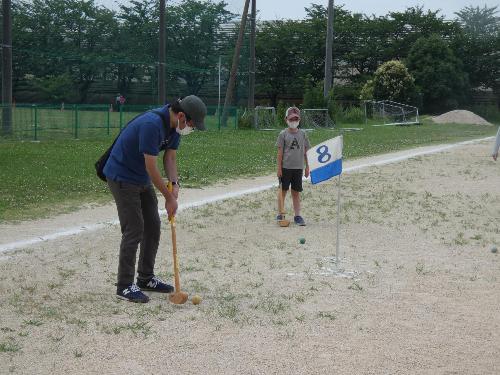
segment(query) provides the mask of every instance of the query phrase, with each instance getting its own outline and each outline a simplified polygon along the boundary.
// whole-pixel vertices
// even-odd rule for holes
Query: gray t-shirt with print
[[[278,147],[282,147],[283,151],[283,160],[282,167],[288,169],[304,169],[304,161],[305,153],[310,147],[310,143],[308,138],[306,132],[300,129],[296,132],[291,132],[287,129],[283,129],[280,133],[277,139],[276,146]]]

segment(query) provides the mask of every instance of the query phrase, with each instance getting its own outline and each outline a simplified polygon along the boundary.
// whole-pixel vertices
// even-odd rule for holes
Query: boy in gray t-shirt
[[[293,221],[298,225],[304,226],[305,222],[300,213],[300,193],[302,190],[302,175],[309,177],[309,168],[306,155],[307,150],[311,147],[306,133],[301,129],[297,128],[300,122],[300,110],[296,107],[289,107],[286,112],[285,118],[288,128],[280,132],[276,144],[278,148],[277,161],[277,175],[281,182],[281,187],[284,201],[287,192],[291,184],[291,192],[295,216]],[[282,220],[282,216],[279,212],[276,220]]]

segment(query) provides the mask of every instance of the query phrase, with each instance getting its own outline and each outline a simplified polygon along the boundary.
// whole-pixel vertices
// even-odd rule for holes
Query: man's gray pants
[[[127,287],[134,282],[137,247],[140,243],[140,251],[137,269],[139,279],[148,281],[154,274],[154,266],[160,238],[160,220],[158,212],[158,202],[155,191],[152,185],[136,185],[128,183],[108,180],[108,185],[116,202],[122,235],[120,247],[117,283],[118,289]]]

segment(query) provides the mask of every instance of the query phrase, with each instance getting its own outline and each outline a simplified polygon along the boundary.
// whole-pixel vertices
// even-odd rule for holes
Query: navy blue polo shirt
[[[180,135],[176,132],[175,128],[170,128],[169,113],[169,106],[165,106],[154,111],[161,112],[165,121],[165,126],[159,114],[150,112],[146,112],[133,120],[126,126],[118,137],[103,171],[107,178],[115,181],[131,183],[137,185],[147,185],[151,183],[150,178],[146,170],[144,154],[156,156],[163,150],[170,149],[176,150],[180,142]]]

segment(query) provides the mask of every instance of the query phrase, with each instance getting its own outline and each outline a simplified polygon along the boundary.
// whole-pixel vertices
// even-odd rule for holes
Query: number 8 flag
[[[310,170],[311,182],[312,184],[316,184],[331,178],[342,173],[342,156],[343,140],[342,136],[338,136],[315,146],[307,151],[307,158]]]

